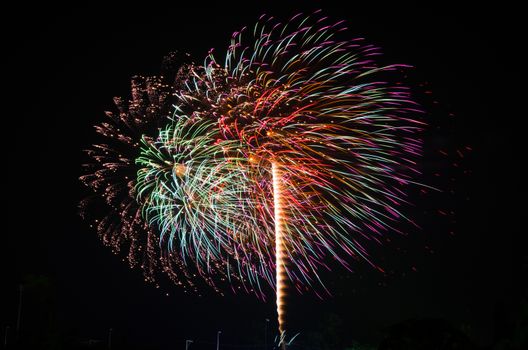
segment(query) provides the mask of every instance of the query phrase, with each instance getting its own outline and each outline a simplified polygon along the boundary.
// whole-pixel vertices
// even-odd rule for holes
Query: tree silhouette
[[[473,350],[477,348],[470,340],[466,334],[452,326],[448,321],[436,319],[424,319],[420,320],[409,320],[395,325],[389,328],[387,336],[382,341],[378,350]]]

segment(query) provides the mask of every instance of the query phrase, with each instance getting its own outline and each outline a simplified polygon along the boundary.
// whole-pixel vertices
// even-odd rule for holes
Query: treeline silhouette
[[[368,344],[357,341],[350,341],[350,330],[342,321],[338,315],[330,313],[320,320],[316,331],[305,331],[287,347],[291,350],[515,350],[528,349],[528,298],[521,296],[518,301],[512,301],[508,304],[496,304],[494,316],[494,330],[492,345],[480,348],[468,335],[466,331],[443,319],[419,319],[407,320],[377,331],[377,339]],[[130,342],[120,330],[105,330],[105,336],[90,338],[81,336],[79,330],[72,326],[59,325],[55,317],[56,302],[53,284],[47,276],[28,275],[21,284],[19,292],[22,296],[23,304],[21,309],[10,308],[13,315],[2,315],[2,349],[94,349],[109,349],[113,350],[130,349],[167,349],[158,345],[138,345]],[[262,335],[257,336],[255,331],[254,339],[248,336],[245,344],[232,344],[222,341],[220,349],[278,350],[276,345],[269,339],[266,346]],[[216,349],[216,342],[194,339],[188,350]],[[175,339],[172,348],[185,349],[185,339]]]

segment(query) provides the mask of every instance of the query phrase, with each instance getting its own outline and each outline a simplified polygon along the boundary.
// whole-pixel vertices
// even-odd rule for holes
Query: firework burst
[[[277,290],[277,307],[280,319],[287,280],[300,292],[322,285],[319,271],[333,259],[349,269],[350,258],[371,261],[363,242],[380,240],[384,234],[395,230],[396,221],[408,220],[400,208],[407,202],[406,187],[416,183],[422,141],[418,135],[424,126],[419,109],[412,100],[408,89],[396,81],[404,65],[381,65],[377,62],[380,50],[360,39],[343,40],[345,25],[317,15],[307,17],[297,15],[284,24],[264,15],[253,28],[234,33],[223,62],[219,62],[211,50],[203,65],[188,64],[181,67],[174,83],[169,86],[157,83],[142,90],[133,87],[133,99],[127,110],[121,108],[116,124],[103,123],[97,130],[113,142],[127,147],[126,155],[109,144],[95,145],[90,152],[94,161],[83,181],[96,192],[101,194],[116,213],[97,228],[105,241],[116,247],[127,241],[133,246],[142,237],[153,248],[155,241],[166,272],[175,273],[168,261],[174,262],[184,274],[193,269],[214,285],[213,276],[218,274],[261,296],[265,295],[262,281]]]
[[[223,159],[236,164],[237,169],[258,169],[245,171],[243,188],[234,192],[240,194],[241,198],[234,198],[235,208],[244,208],[242,218],[264,218],[262,226],[238,227],[238,235],[255,238],[247,240],[249,246],[241,245],[241,249],[264,252],[257,259],[262,262],[275,256],[275,249],[268,239],[274,227],[272,168],[274,163],[280,177],[286,222],[284,237],[285,253],[290,263],[286,269],[289,279],[299,285],[310,285],[319,278],[317,272],[328,254],[347,266],[346,255],[368,259],[368,254],[359,241],[365,239],[378,240],[385,231],[395,230],[393,223],[405,217],[399,208],[406,201],[404,188],[419,174],[415,167],[421,152],[421,139],[415,135],[424,127],[418,117],[420,112],[412,101],[407,88],[381,80],[405,66],[399,65],[378,66],[374,59],[379,50],[358,40],[349,41],[336,39],[338,33],[344,30],[342,22],[327,24],[324,18],[314,19],[297,16],[285,25],[264,18],[250,31],[246,29],[234,34],[223,66],[210,53],[204,65],[191,67],[185,90],[179,91],[175,117],[190,116],[196,120],[205,120],[217,123],[215,130],[216,145],[237,141],[232,150],[223,154]],[[255,271],[277,267],[267,262],[265,267]],[[271,278],[275,273],[263,273],[260,277]],[[262,245],[256,250],[254,244]]]

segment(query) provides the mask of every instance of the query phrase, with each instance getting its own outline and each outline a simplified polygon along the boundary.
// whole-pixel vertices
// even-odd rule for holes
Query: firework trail
[[[364,259],[372,264],[364,242],[380,242],[383,235],[396,230],[395,223],[402,220],[412,222],[401,209],[407,202],[407,186],[416,185],[422,141],[419,135],[425,124],[421,120],[421,112],[411,98],[409,90],[397,80],[404,65],[382,65],[378,63],[379,49],[358,39],[342,38],[346,29],[343,22],[332,22],[318,14],[306,17],[298,15],[283,24],[263,15],[253,28],[234,33],[222,64],[210,52],[202,65],[186,64],[179,69],[174,82],[158,89],[170,97],[171,108],[167,110],[165,103],[151,98],[143,109],[157,112],[137,128],[147,113],[138,115],[132,124],[133,137],[105,123],[97,130],[109,139],[126,144],[128,152],[125,156],[107,144],[98,144],[90,151],[94,160],[83,180],[92,189],[104,188],[103,196],[120,215],[117,224],[105,224],[102,236],[120,245],[120,236],[136,242],[142,234],[136,227],[144,228],[150,241],[157,242],[159,251],[169,256],[186,277],[192,269],[214,286],[217,278],[264,298],[266,284],[275,289],[281,335],[285,330],[285,296],[288,283],[300,292],[323,286],[318,270],[329,268],[331,260],[349,268],[350,259]],[[131,126],[129,112],[124,111],[119,114],[121,128]],[[174,273],[173,267],[165,265],[164,272]],[[133,90],[132,108],[138,98]],[[133,209],[122,211],[128,202]],[[126,170],[126,178],[116,171]]]
[[[287,280],[286,271],[285,250],[283,232],[283,228],[284,224],[283,220],[283,204],[281,181],[282,178],[279,164],[272,162],[273,187],[274,209],[275,240],[276,276],[276,299],[279,328],[279,333],[283,334],[285,331],[284,325],[285,321],[284,316],[285,306],[286,278]]]

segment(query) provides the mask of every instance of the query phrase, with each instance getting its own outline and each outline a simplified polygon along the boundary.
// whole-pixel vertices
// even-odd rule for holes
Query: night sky
[[[87,193],[78,179],[85,156],[82,151],[94,141],[94,124],[104,119],[103,111],[111,109],[113,96],[129,96],[130,77],[136,74],[157,74],[164,55],[175,50],[189,53],[199,62],[214,47],[218,56],[228,44],[232,32],[254,23],[263,12],[285,20],[300,11],[308,13],[320,8],[332,18],[347,20],[350,36],[361,37],[383,48],[386,61],[414,65],[409,79],[416,87],[416,94],[429,114],[431,130],[427,131],[423,181],[442,188],[444,192],[415,197],[415,207],[408,209],[423,228],[409,229],[406,237],[393,234],[391,244],[368,246],[374,259],[388,272],[383,274],[365,263],[356,263],[352,274],[339,267],[323,276],[333,295],[322,300],[311,294],[290,296],[289,318],[293,331],[301,332],[299,342],[325,327],[326,320],[339,318],[339,331],[344,343],[357,341],[375,344],[387,327],[409,319],[443,319],[462,329],[479,345],[491,345],[505,326],[518,307],[526,284],[526,258],[520,246],[521,196],[520,120],[523,114],[510,111],[510,47],[503,39],[509,36],[510,26],[498,25],[506,11],[494,9],[426,8],[366,6],[345,7],[324,3],[250,6],[246,4],[210,5],[200,2],[188,2],[185,7],[89,8],[54,10],[50,8],[14,11],[17,26],[3,28],[6,63],[3,67],[5,95],[2,117],[4,140],[4,204],[9,205],[4,214],[4,235],[8,240],[7,268],[2,281],[2,338],[7,324],[15,329],[19,284],[39,275],[47,281],[50,293],[45,302],[52,313],[57,332],[70,339],[105,339],[109,328],[113,328],[117,343],[165,348],[183,348],[186,339],[196,340],[195,349],[213,347],[217,330],[222,330],[222,344],[263,344],[265,318],[271,319],[268,342],[276,326],[273,294],[266,303],[243,293],[219,296],[203,285],[203,296],[190,295],[165,282],[159,290],[144,282],[140,270],[132,270],[99,241],[98,237],[78,215],[77,203]],[[23,310],[22,330],[37,319],[28,296],[28,307]],[[438,157],[440,147],[449,151],[449,157]]]

